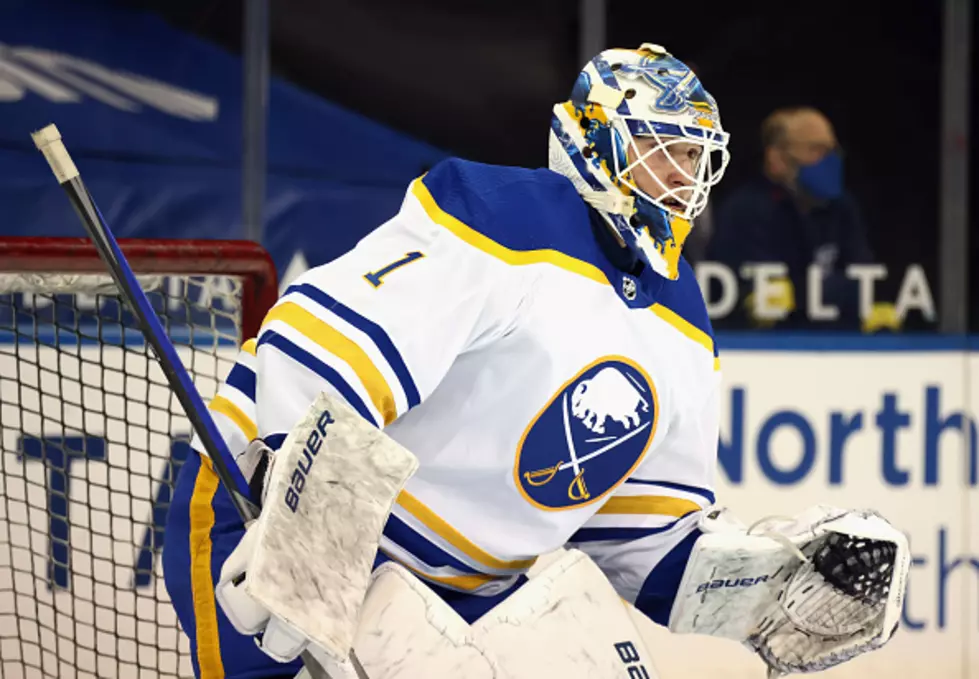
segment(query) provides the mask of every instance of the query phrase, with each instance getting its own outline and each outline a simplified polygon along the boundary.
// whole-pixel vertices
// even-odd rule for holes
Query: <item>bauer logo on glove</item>
[[[772,577],[769,575],[762,575],[757,577],[746,577],[729,579],[725,580],[721,579],[717,579],[700,584],[695,590],[699,593],[711,589],[739,587],[748,587],[766,582]]]

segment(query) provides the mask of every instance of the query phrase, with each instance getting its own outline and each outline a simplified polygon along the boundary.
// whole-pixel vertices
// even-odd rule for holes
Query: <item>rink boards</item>
[[[979,679],[979,503],[976,423],[979,419],[979,355],[956,347],[952,342],[895,338],[858,338],[845,341],[774,338],[740,341],[727,351],[723,335],[719,341],[724,382],[721,410],[721,440],[717,478],[717,503],[729,506],[749,522],[767,515],[795,513],[813,504],[874,508],[909,534],[914,558],[901,628],[886,648],[821,675],[830,678],[884,676]],[[663,677],[762,677],[760,663],[736,644],[702,637],[666,637],[652,630],[651,644]]]
[[[0,478],[0,651],[2,679],[26,677],[193,677],[186,638],[179,630],[161,578],[159,553],[173,472],[188,453],[189,426],[155,362],[135,352],[91,344],[65,351],[21,345],[15,358],[11,344],[3,344],[0,356]],[[198,350],[179,348],[184,365],[192,366],[198,388],[208,397],[217,389],[215,375],[227,373],[235,354],[234,348],[221,349],[217,359],[210,347]]]
[[[851,342],[838,349],[819,343],[740,344],[727,351],[722,337],[723,390],[717,497],[748,520],[799,511],[813,503],[876,508],[910,534],[914,563],[901,629],[887,648],[829,672],[829,678],[880,676],[979,678],[979,509],[976,424],[979,413],[979,357],[968,351],[933,343]],[[174,652],[175,621],[165,598],[157,556],[147,572],[147,536],[154,528],[153,501],[159,500],[169,461],[188,432],[185,420],[169,414],[175,406],[157,371],[142,356],[126,355],[127,373],[151,376],[122,378],[121,351],[82,346],[80,359],[56,359],[53,351],[23,352],[19,365],[0,355],[0,418],[7,497],[1,505],[0,531],[0,641],[7,659],[14,622],[8,611],[16,606],[28,647],[48,656],[46,668],[59,657],[86,670],[76,676],[188,676],[190,666]],[[650,625],[644,625],[662,677],[762,677],[759,661],[733,643],[702,637],[668,637]],[[50,469],[38,460],[36,439],[71,438],[85,423],[87,438],[106,437],[106,445],[71,461],[68,507],[72,553],[69,573],[51,569],[51,522],[43,509],[49,501]],[[204,351],[194,351],[194,369],[204,375],[227,370],[234,351],[222,348],[220,366]],[[100,665],[95,646],[121,656],[125,664]],[[35,413],[42,409],[65,420],[68,432]],[[214,393],[214,379],[199,381],[204,394]],[[68,575],[75,597],[58,587]],[[24,388],[15,387],[15,369]]]

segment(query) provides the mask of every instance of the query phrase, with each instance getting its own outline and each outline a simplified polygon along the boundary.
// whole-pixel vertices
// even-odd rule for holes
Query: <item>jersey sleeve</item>
[[[233,366],[213,397],[208,404],[208,408],[218,430],[227,445],[232,456],[238,459],[249,443],[257,436],[256,417],[256,359],[257,341],[253,338],[243,343]],[[199,437],[195,433],[191,446],[202,454],[206,454]]]
[[[522,296],[515,277],[507,274],[502,263],[474,248],[451,230],[454,218],[444,211],[423,181],[415,180],[398,214],[337,260],[307,272],[288,288],[266,317],[257,338],[245,342],[229,374],[207,406],[219,430],[247,480],[253,475],[243,454],[251,440],[260,436],[275,450],[321,390],[338,394],[366,419],[383,428],[431,395],[457,357],[509,332]],[[237,633],[215,602],[213,590],[222,566],[244,531],[227,491],[222,487],[198,439],[191,444],[201,455],[192,455],[180,473],[169,512],[163,569],[177,614],[189,637],[197,676],[293,676],[298,670],[297,665],[278,665],[259,651],[251,638]],[[453,190],[450,182],[441,181],[441,190]]]
[[[224,562],[240,541],[244,527],[229,493],[219,479],[199,439],[195,436],[190,446],[195,450],[181,466],[166,514],[166,528],[160,537],[163,570],[167,591],[182,628],[188,637],[195,677],[207,678],[252,676],[292,676],[301,669],[301,663],[279,664],[259,650],[252,637],[237,632],[215,600],[214,589]],[[207,406],[221,435],[246,478],[251,480],[257,460],[246,460],[242,453],[257,434],[255,398],[256,384],[256,341],[252,339],[243,344],[229,373]]]
[[[604,572],[620,595],[657,623],[666,625],[692,547],[701,533],[697,527],[702,511],[714,504],[713,480],[716,461],[718,435],[720,374],[715,372],[714,383],[699,405],[676,415],[665,438],[633,474],[572,537],[569,544],[587,553]]]
[[[520,297],[504,264],[468,244],[448,227],[454,218],[441,210],[424,179],[413,182],[398,214],[360,242],[353,250],[332,262],[309,271],[287,289],[265,319],[257,341],[257,426],[259,435],[274,444],[289,431],[319,393],[324,390],[339,395],[367,420],[383,428],[428,397],[436,388],[457,357],[505,334],[512,327]]]

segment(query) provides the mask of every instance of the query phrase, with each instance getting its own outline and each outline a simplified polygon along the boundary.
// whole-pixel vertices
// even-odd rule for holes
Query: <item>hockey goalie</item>
[[[428,677],[651,677],[653,662],[631,623],[630,607],[673,631],[735,639],[754,651],[774,674],[819,671],[884,645],[897,627],[910,562],[906,537],[873,511],[815,507],[793,518],[771,518],[746,526],[716,503],[713,487],[718,437],[720,366],[701,291],[680,249],[730,159],[716,103],[691,70],[660,46],[645,44],[636,50],[612,49],[597,55],[581,71],[568,100],[553,107],[548,168],[533,170],[448,159],[409,185],[401,210],[341,258],[303,274],[270,311],[257,338],[248,341],[210,408],[263,510],[258,520],[243,527],[205,455],[193,455],[181,471],[168,519],[164,569],[169,593],[191,644],[198,677],[294,677],[300,672],[377,679]],[[564,554],[528,579],[534,560],[563,548]]]

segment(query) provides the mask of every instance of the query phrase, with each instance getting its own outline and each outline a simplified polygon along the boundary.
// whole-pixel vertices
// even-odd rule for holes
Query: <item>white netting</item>
[[[0,294],[0,675],[3,679],[193,677],[186,636],[180,631],[164,587],[159,554],[164,535],[163,524],[177,471],[189,452],[190,427],[130,313],[110,291],[105,276],[0,275],[0,286],[16,278],[28,294]],[[149,297],[202,395],[209,399],[232,365],[239,340],[242,285],[238,278],[201,276],[157,278]]]
[[[115,294],[116,287],[111,277],[107,274],[29,273],[0,273],[0,294],[25,293],[72,294]],[[140,276],[136,278],[144,291],[156,290],[163,280],[163,276]]]

